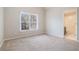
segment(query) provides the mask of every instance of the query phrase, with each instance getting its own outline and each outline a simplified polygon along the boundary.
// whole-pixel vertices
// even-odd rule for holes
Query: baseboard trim
[[[51,36],[62,39],[64,39],[64,36],[59,36],[48,34],[45,35]]]
[[[74,40],[72,41],[79,42],[78,38],[77,40]]]

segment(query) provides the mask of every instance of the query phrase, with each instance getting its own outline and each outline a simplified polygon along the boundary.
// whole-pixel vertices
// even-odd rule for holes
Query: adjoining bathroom
[[[75,40],[77,40],[77,11],[75,10],[66,10],[64,13],[64,35],[66,39]]]

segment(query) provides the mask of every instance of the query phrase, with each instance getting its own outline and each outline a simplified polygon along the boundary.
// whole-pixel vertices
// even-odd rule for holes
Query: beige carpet
[[[1,51],[79,51],[79,42],[74,41],[72,40],[62,39],[50,36],[46,35],[37,35],[39,36],[35,36],[26,38],[22,38],[18,39],[10,40],[5,41],[2,47],[1,46]]]

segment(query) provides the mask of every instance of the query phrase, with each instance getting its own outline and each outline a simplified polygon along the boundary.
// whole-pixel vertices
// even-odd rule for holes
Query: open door
[[[64,12],[64,35],[66,39],[77,40],[77,17],[76,10],[68,10]]]

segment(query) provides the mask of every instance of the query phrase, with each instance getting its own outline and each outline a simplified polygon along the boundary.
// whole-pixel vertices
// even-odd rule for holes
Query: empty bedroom
[[[0,19],[1,19],[0,22],[1,23],[0,28],[1,26],[0,31],[0,51],[79,51],[79,43],[78,39],[79,33],[79,25],[78,27],[79,23],[79,8],[75,7],[2,7],[4,8],[0,8],[0,16],[1,14]]]

